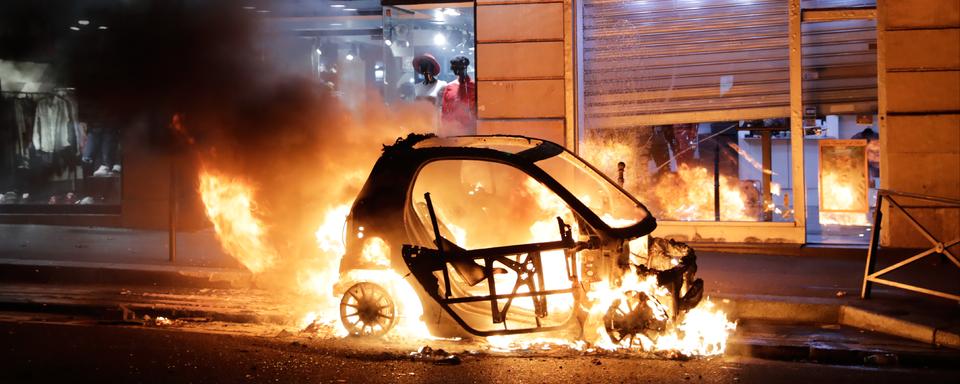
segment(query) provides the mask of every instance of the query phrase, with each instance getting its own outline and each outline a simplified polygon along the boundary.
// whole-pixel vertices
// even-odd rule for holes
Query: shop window
[[[673,221],[793,221],[791,178],[791,148],[787,119],[767,119],[709,123],[674,124],[610,130],[589,130],[581,142],[581,153],[608,176],[622,183],[623,187],[643,201],[658,219]]]
[[[0,213],[112,213],[101,208],[120,205],[122,169],[120,135],[123,123],[112,116],[109,110],[90,98],[79,98],[73,88],[62,88],[33,81],[29,78],[22,77],[5,83],[0,102],[0,132],[3,157],[0,161]],[[18,67],[37,65],[33,63],[6,63]]]
[[[810,243],[865,244],[869,241],[871,219],[875,208],[877,189],[880,185],[879,172],[880,163],[879,128],[875,115],[870,114],[827,115],[806,120],[805,124],[811,127],[805,142],[805,175],[807,186],[807,236]]]
[[[383,7],[383,26],[384,66],[382,74],[385,100],[389,103],[419,103],[423,105],[432,105],[437,111],[434,126],[435,132],[443,136],[475,133],[476,115],[475,56],[474,11],[472,5],[456,4],[424,4]]]

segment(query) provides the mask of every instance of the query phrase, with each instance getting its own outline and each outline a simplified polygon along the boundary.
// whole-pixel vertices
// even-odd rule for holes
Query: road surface
[[[683,361],[576,353],[516,352],[503,355],[484,351],[471,353],[470,343],[462,344],[459,350],[450,349],[462,359],[459,365],[437,365],[430,361],[410,359],[409,352],[416,348],[410,345],[383,345],[379,342],[354,339],[306,339],[284,332],[270,337],[257,329],[246,332],[211,323],[200,327],[165,328],[83,322],[22,321],[9,318],[0,319],[0,383],[58,382],[183,383],[332,383],[607,383],[802,383],[820,382],[921,383],[960,383],[960,370],[905,369],[892,367],[856,367],[724,357]]]

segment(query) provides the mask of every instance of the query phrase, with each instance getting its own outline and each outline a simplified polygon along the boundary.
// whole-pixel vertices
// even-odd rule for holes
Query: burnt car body
[[[558,144],[521,136],[470,136],[442,138],[431,135],[410,135],[385,148],[353,205],[346,224],[346,252],[340,264],[341,280],[334,289],[343,295],[340,317],[350,334],[379,335],[388,332],[398,317],[391,291],[368,279],[355,277],[354,271],[392,269],[410,284],[423,306],[423,320],[435,336],[484,336],[568,330],[575,332],[584,318],[584,303],[591,284],[615,282],[631,262],[631,243],[655,230],[657,222],[644,205],[592,166]],[[664,285],[692,280],[689,255],[671,273],[643,268],[664,275]],[[623,314],[611,314],[611,325],[622,332],[637,320]],[[367,253],[372,241],[382,245],[386,259],[376,263]]]

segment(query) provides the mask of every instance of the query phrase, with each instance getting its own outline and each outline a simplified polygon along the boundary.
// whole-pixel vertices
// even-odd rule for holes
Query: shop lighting
[[[260,13],[269,13],[272,11],[268,10],[258,10],[255,12]]]
[[[243,6],[242,8],[246,10],[254,10],[257,8],[254,6]]]
[[[447,40],[446,36],[441,33],[436,33],[433,39],[434,44],[438,46],[442,46],[447,44]]]
[[[344,11],[357,11],[357,9],[355,8],[343,8]]]
[[[318,48],[317,47],[316,52],[318,56],[321,55],[322,55],[322,51]]]
[[[348,54],[345,56],[346,60],[351,61],[355,60],[354,59],[354,56],[352,54]]]
[[[106,26],[98,26],[98,29],[101,30],[106,30],[109,28]]]
[[[90,22],[89,20],[81,19],[83,20],[79,20],[76,22],[80,25],[85,26],[90,24]]]
[[[343,8],[346,6],[342,4],[331,4],[330,7],[335,8]]]
[[[330,26],[341,26],[344,24],[340,23],[331,23]]]
[[[383,41],[386,46],[392,46],[392,44],[393,44],[391,40],[387,39]]]
[[[74,26],[72,26],[70,27],[69,28],[74,31],[79,31],[80,29],[81,28]]]

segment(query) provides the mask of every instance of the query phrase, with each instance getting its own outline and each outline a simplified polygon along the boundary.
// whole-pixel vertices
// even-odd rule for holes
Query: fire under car
[[[397,292],[357,271],[393,270],[412,286],[423,308],[422,319],[434,336],[485,336],[548,332],[581,334],[591,306],[597,305],[590,292],[617,287],[628,273],[651,275],[668,294],[664,304],[674,315],[695,306],[702,296],[703,283],[697,278],[694,252],[685,245],[648,236],[656,227],[656,221],[643,204],[593,166],[558,144],[538,139],[518,136],[485,136],[441,137],[413,134],[385,147],[354,203],[346,223],[346,252],[340,265],[341,279],[334,288],[341,297],[340,316],[345,328],[353,335],[376,336],[386,334],[398,322]],[[647,334],[663,328],[663,319],[653,315],[644,293],[634,292],[602,309],[604,326],[613,342],[642,333]],[[381,254],[380,263],[371,256],[371,246]]]

